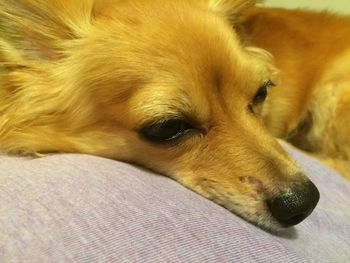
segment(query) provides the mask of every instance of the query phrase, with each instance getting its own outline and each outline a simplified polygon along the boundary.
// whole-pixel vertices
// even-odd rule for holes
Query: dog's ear
[[[223,14],[229,18],[230,22],[234,25],[238,22],[241,15],[244,11],[250,7],[254,6],[255,4],[263,2],[265,0],[208,0],[209,7],[215,11]]]
[[[83,37],[90,25],[93,18],[95,0],[86,0],[82,1],[74,0],[5,0],[0,2],[0,57],[25,57],[38,60],[38,59],[51,60],[63,55],[62,48],[63,50],[65,40],[76,39]]]

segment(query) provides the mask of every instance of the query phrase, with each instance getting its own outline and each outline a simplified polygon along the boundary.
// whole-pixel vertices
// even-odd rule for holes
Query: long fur
[[[242,44],[236,30],[239,15],[258,1],[248,0],[84,0],[8,0],[0,2],[0,151],[9,154],[42,154],[60,152],[73,152],[97,155],[138,164],[173,178],[187,187],[225,207],[252,222],[267,228],[278,229],[284,226],[273,218],[266,202],[287,189],[296,189],[309,183],[307,177],[263,126],[260,116],[263,103],[254,103],[257,92],[277,74],[269,53],[259,48]],[[181,140],[172,144],[158,145],[147,140],[139,131],[147,124],[170,119],[188,119],[193,127]]]

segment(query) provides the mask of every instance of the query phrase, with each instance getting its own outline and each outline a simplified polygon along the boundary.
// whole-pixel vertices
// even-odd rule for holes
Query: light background
[[[321,10],[326,9],[350,15],[350,0],[266,0],[265,3],[266,6],[270,6],[283,7],[292,8],[301,7],[305,8]]]

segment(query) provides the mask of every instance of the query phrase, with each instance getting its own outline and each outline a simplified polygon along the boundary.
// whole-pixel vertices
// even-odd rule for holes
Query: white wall
[[[267,6],[288,7],[286,8],[304,7],[321,10],[326,9],[343,13],[348,14],[350,15],[350,0],[265,0],[265,5]]]

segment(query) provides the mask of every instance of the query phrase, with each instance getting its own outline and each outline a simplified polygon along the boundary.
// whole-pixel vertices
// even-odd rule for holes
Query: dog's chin
[[[288,225],[284,225],[276,220],[271,213],[263,197],[259,197],[259,195],[248,196],[236,193],[223,189],[220,191],[213,191],[213,188],[209,187],[204,190],[203,185],[197,185],[194,187],[189,187],[184,184],[183,185],[196,192],[202,196],[208,199],[231,212],[237,216],[250,223],[268,232],[273,233],[280,233],[284,231],[293,227],[293,224]],[[209,189],[212,191],[205,191]],[[183,184],[185,181],[182,181]]]
[[[285,226],[281,224],[276,220],[275,220],[269,212],[265,211],[260,213],[261,212],[244,212],[240,209],[231,208],[224,205],[222,205],[222,206],[249,223],[254,225],[268,232],[273,233],[280,233],[289,229],[294,226]]]
[[[280,233],[289,229],[294,226],[289,226],[287,227],[282,225],[276,221],[273,217],[268,215],[263,215],[265,216],[261,216],[243,217],[242,215],[242,218],[254,225],[268,232],[273,233]]]

